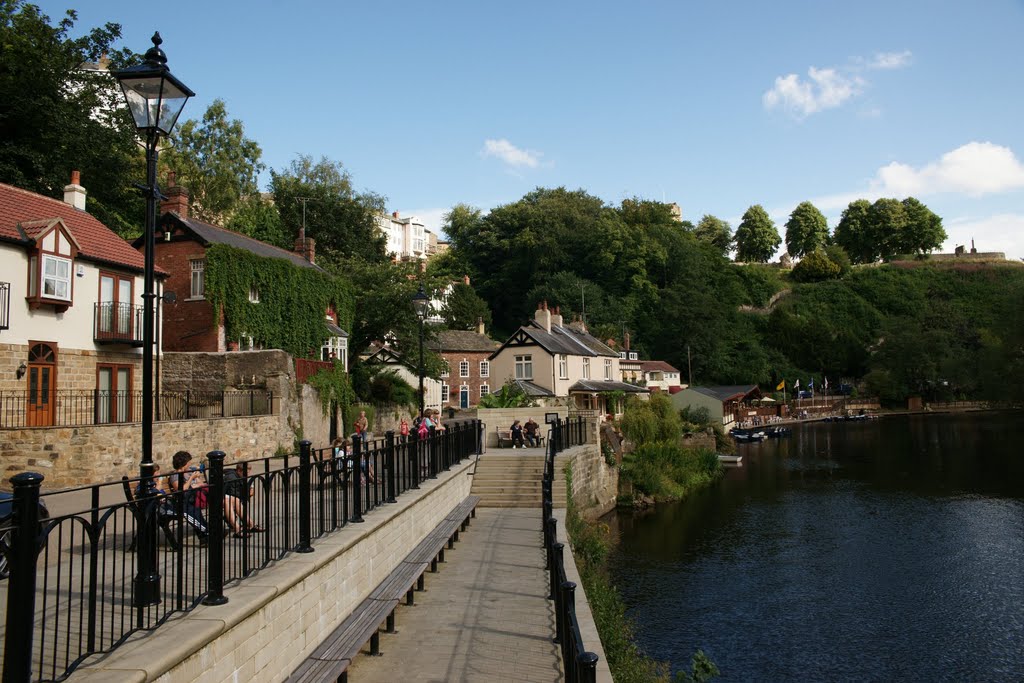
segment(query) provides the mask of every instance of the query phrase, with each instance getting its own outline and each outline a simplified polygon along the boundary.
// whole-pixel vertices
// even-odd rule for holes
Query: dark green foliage
[[[710,244],[724,256],[728,254],[733,241],[733,236],[729,223],[712,215],[704,215],[695,227],[693,233],[696,238]]]
[[[737,266],[734,270],[746,294],[742,303],[757,307],[763,307],[767,306],[772,296],[786,287],[778,268],[757,264],[746,264],[741,266]]]
[[[850,272],[852,266],[849,256],[844,248],[836,244],[831,244],[824,247],[824,252],[828,259],[839,268],[839,272],[838,277],[843,277]]]
[[[460,282],[455,284],[446,299],[442,313],[446,327],[453,330],[476,330],[478,321],[482,320],[487,329],[491,324],[491,314],[486,302],[478,296],[471,286]]]
[[[283,224],[276,206],[271,202],[263,198],[261,194],[257,193],[246,197],[239,202],[225,226],[230,229],[284,249],[292,250],[297,233],[290,233]]]
[[[354,300],[351,284],[344,278],[330,276],[316,269],[299,267],[284,259],[265,258],[225,245],[213,245],[206,251],[206,296],[215,307],[221,307],[224,313],[227,339],[236,340],[249,335],[259,347],[282,349],[298,358],[318,358],[322,344],[328,335],[324,322],[325,311],[332,305],[337,312],[342,329],[351,329]],[[259,292],[259,303],[249,302],[250,288]]]
[[[860,264],[871,263],[877,260],[879,250],[874,237],[870,232],[868,213],[872,205],[866,200],[860,199],[850,203],[843,213],[833,235],[833,242],[841,247],[847,252],[853,263]]]
[[[478,404],[481,408],[507,408],[528,407],[534,405],[533,401],[516,383],[509,379],[505,383],[500,390],[481,397]]]
[[[682,432],[682,427],[678,412],[668,397],[660,394],[653,394],[648,401],[633,397],[627,402],[620,425],[624,436],[639,445],[664,441],[678,440]]]
[[[672,441],[648,442],[623,458],[622,473],[632,484],[635,492],[651,497],[659,501],[677,500],[685,497],[691,492],[707,485],[720,475],[722,469],[716,453],[710,450],[681,448],[677,439]]]
[[[841,272],[841,267],[829,259],[824,250],[817,249],[804,257],[793,269],[790,277],[797,282],[818,282],[838,278]]]
[[[774,223],[761,205],[752,205],[744,214],[742,220],[735,233],[735,241],[737,249],[736,260],[742,262],[750,262],[765,263],[769,261],[783,241]]]
[[[829,236],[827,224],[825,217],[811,202],[806,201],[800,203],[792,213],[786,224],[786,243],[788,253],[793,257],[799,258],[824,246],[828,240]]]
[[[0,181],[54,198],[61,198],[74,170],[81,171],[81,181],[89,193],[87,210],[112,229],[128,239],[139,235],[144,218],[144,200],[133,184],[145,180],[144,154],[137,144],[135,129],[120,91],[110,77],[100,71],[82,69],[83,65],[109,59],[111,69],[126,66],[140,58],[127,50],[113,48],[121,36],[121,25],[112,23],[83,32],[75,29],[76,13],[71,9],[56,25],[34,5],[17,0],[1,0],[0,5]],[[173,61],[173,45],[169,50]]]

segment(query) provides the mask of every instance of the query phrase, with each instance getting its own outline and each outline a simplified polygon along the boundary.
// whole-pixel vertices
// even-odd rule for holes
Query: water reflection
[[[1019,456],[1024,422],[1019,414],[887,418],[872,422],[807,425],[788,439],[741,446],[744,467],[730,470],[720,484],[681,503],[645,513],[613,516],[622,540],[612,560],[613,573],[637,621],[641,643],[650,654],[682,668],[695,648],[703,648],[722,669],[725,680],[1024,680],[1024,457]]]

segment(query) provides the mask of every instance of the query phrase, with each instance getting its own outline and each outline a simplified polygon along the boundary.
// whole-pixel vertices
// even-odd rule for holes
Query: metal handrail
[[[312,448],[310,441],[301,441],[299,453],[247,460],[225,467],[223,451],[210,451],[201,466],[208,483],[205,489],[206,508],[200,508],[196,490],[181,491],[187,473],[172,472],[155,479],[159,492],[147,496],[149,482],[136,478],[40,495],[41,475],[23,472],[11,480],[14,487],[13,522],[0,533],[0,550],[10,569],[4,651],[4,672],[25,672],[19,681],[47,682],[65,680],[89,656],[112,651],[134,633],[156,629],[175,613],[188,612],[200,604],[215,606],[225,603],[224,586],[244,581],[255,572],[296,552],[314,552],[313,540],[363,519],[364,515],[451,468],[479,451],[479,420],[450,422],[446,430],[432,432],[424,439],[403,439],[388,431],[384,439],[366,445],[354,438],[352,453]],[[91,503],[86,509],[39,521],[40,499],[49,500],[85,488]],[[137,567],[152,554],[159,574],[155,599],[145,603]],[[128,490],[111,504],[110,485]],[[259,532],[234,535],[233,528],[261,527]]]
[[[575,583],[567,579],[563,557],[564,544],[557,542],[557,521],[553,514],[554,459],[557,454],[567,448],[586,443],[586,417],[568,417],[553,422],[549,431],[542,487],[542,514],[545,550],[550,581],[548,598],[554,601],[556,618],[556,636],[554,640],[560,646],[566,681],[573,683],[594,683],[596,679],[596,668],[599,657],[594,653],[585,650],[575,609]]]

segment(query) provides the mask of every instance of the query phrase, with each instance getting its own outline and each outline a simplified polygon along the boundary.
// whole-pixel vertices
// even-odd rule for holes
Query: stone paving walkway
[[[555,631],[554,610],[548,599],[539,508],[479,508],[475,519],[452,550],[446,550],[446,561],[436,574],[427,573],[425,591],[416,594],[416,606],[400,606],[396,614],[398,634],[381,634],[381,657],[359,656],[349,668],[350,680],[362,683],[408,681],[440,682],[457,681],[503,681],[550,682],[562,680],[560,656],[552,640]]]

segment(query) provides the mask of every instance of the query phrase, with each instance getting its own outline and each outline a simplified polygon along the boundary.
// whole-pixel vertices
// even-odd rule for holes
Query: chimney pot
[[[395,219],[399,218],[399,213],[398,211],[394,211],[392,215]]]
[[[80,171],[76,170],[72,170],[71,175],[71,180],[70,184],[75,185],[80,185]]]
[[[161,203],[160,208],[161,213],[173,212],[183,219],[189,218],[190,210],[189,194],[187,188],[175,184],[175,175],[173,171],[168,173],[168,180],[167,187],[163,189],[166,197]]]

